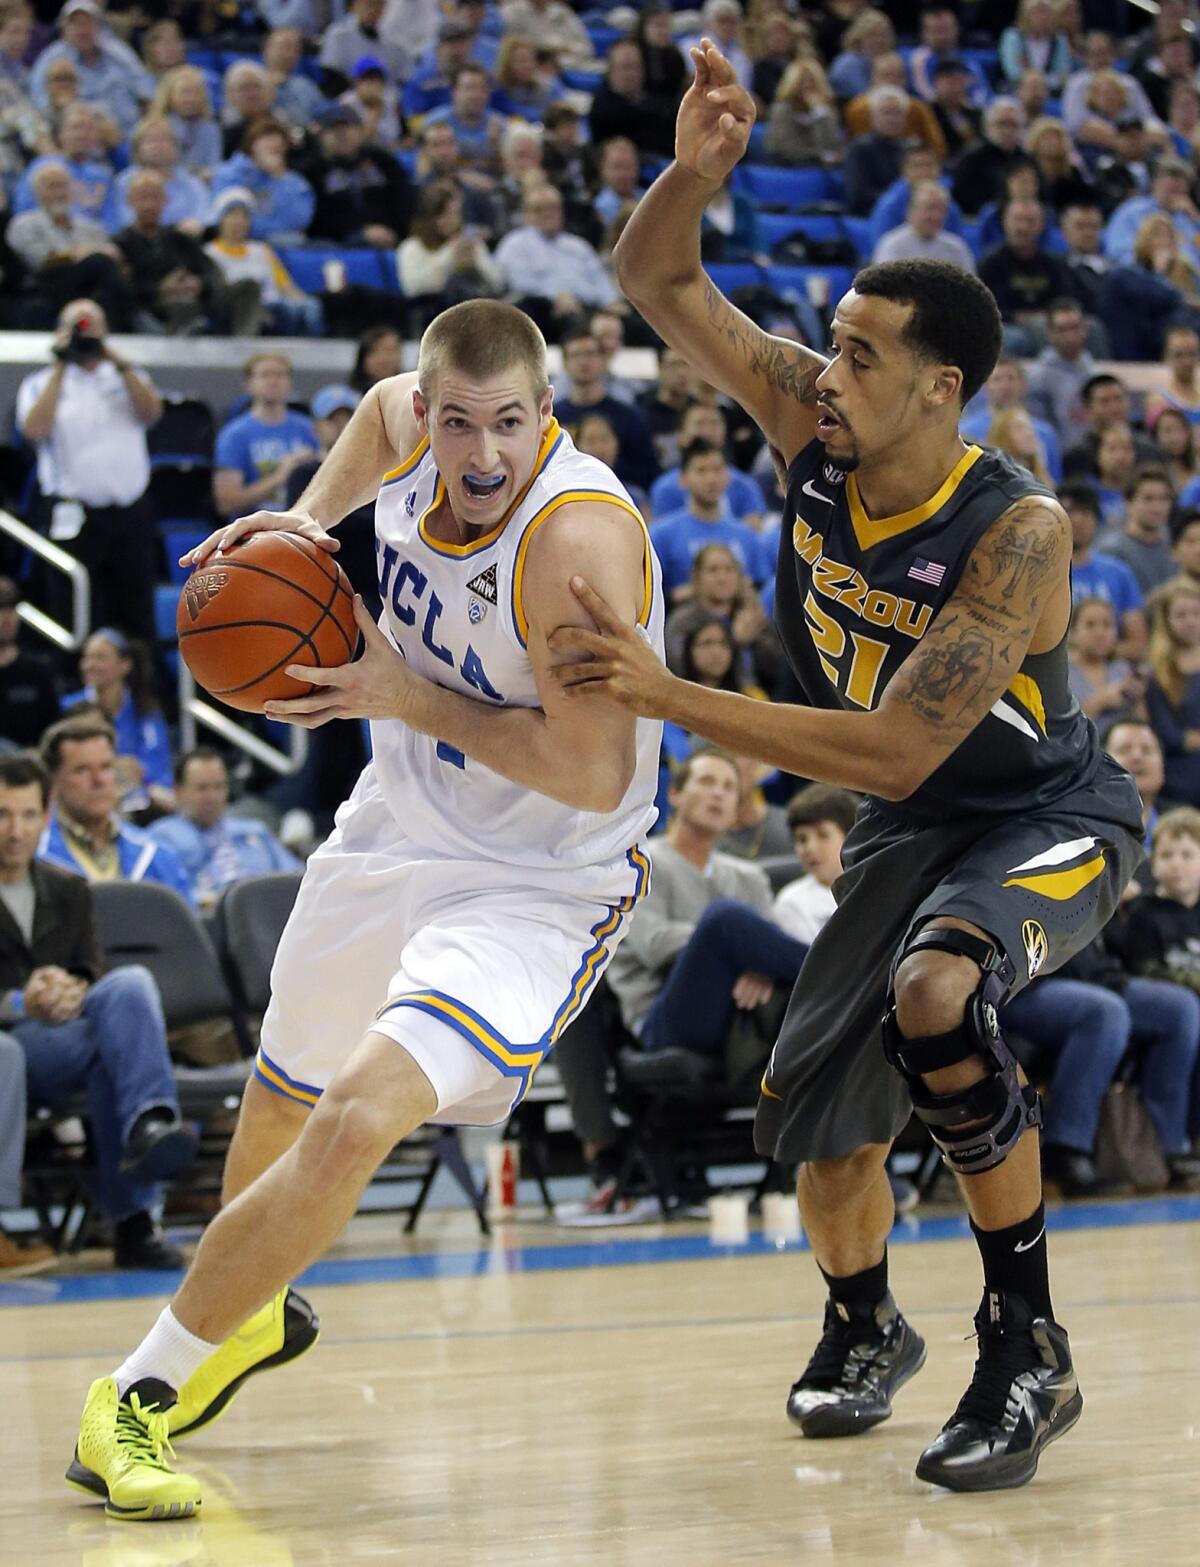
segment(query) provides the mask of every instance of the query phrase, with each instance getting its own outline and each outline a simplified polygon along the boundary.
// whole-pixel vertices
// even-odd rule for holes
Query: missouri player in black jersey
[[[1132,780],[1104,752],[1066,686],[1071,528],[1056,501],[1025,469],[959,439],[960,409],[990,375],[1001,341],[995,300],[975,277],[941,262],[902,262],[863,269],[834,314],[832,360],[763,332],[715,289],[700,267],[700,215],[747,147],[755,109],[722,55],[706,40],[677,123],[676,160],[638,205],[616,252],[624,291],[670,345],[755,417],[788,473],[777,582],[777,621],[807,705],[774,706],[678,681],[583,582],[574,587],[600,629],[555,632],[559,683],[579,700],[614,700],[800,776],[861,791],[866,796],[844,848],[837,909],[808,954],[762,1086],[755,1133],[759,1150],[800,1166],[797,1191],[805,1229],[830,1290],[823,1337],[788,1399],[788,1414],[807,1437],[857,1434],[890,1416],[893,1393],[922,1366],[926,1349],[889,1294],[886,1241],[895,1213],[883,1161],[914,1108],[962,1185],[984,1269],[977,1366],[964,1398],[916,1465],[919,1477],[958,1491],[1020,1486],[1034,1475],[1043,1446],[1072,1427],[1083,1406],[1066,1336],[1051,1307],[1039,1160],[1040,1105],[1005,1041],[997,1010],[1039,971],[1051,972],[1104,926],[1141,855],[1141,806]]]

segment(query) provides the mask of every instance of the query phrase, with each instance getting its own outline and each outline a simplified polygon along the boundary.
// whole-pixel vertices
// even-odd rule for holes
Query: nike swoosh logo
[[[824,504],[832,506],[834,503],[832,497],[828,497],[823,495],[813,487],[813,481],[806,481],[802,487],[802,493],[806,494]]]
[[[1014,1244],[1014,1252],[1019,1253],[1027,1252],[1037,1245],[1045,1233],[1045,1224],[1034,1239],[1026,1243],[1018,1243]]]

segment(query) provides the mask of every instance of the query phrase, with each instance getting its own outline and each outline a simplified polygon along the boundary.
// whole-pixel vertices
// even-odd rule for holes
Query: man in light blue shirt
[[[427,116],[425,124],[447,123],[453,128],[458,144],[462,165],[482,173],[495,173],[499,167],[500,144],[506,124],[505,118],[488,107],[492,89],[491,79],[484,68],[472,62],[459,67],[453,81],[450,103],[431,110]]]
[[[302,863],[278,841],[264,822],[253,819],[228,816],[229,780],[224,760],[216,750],[200,746],[181,758],[176,770],[178,812],[153,823],[148,832],[153,839],[171,850],[183,866],[194,898],[202,909],[212,905],[227,884],[253,876],[302,870]]]
[[[213,482],[216,507],[220,517],[237,517],[259,508],[284,510],[286,482],[293,470],[319,453],[319,444],[310,418],[289,408],[293,382],[290,361],[281,354],[265,352],[254,355],[245,366],[246,387],[252,399],[249,411],[230,421],[217,433]]]
[[[1131,197],[1119,205],[1109,218],[1104,235],[1104,253],[1114,263],[1132,266],[1137,233],[1145,217],[1157,215],[1167,216],[1179,237],[1184,256],[1194,266],[1199,261],[1200,217],[1190,195],[1190,177],[1187,165],[1172,156],[1158,160],[1149,195]]]
[[[191,903],[191,889],[180,862],[170,848],[153,840],[148,833],[124,822],[116,812],[120,789],[117,774],[115,740],[112,728],[101,715],[83,714],[63,718],[49,728],[42,740],[41,755],[51,778],[51,811],[37,848],[38,858],[81,875],[93,883],[120,880],[155,882],[164,885]]]
[[[53,61],[68,57],[78,71],[81,99],[104,110],[125,133],[131,130],[141,116],[144,105],[153,97],[155,82],[130,49],[111,36],[104,24],[102,9],[92,0],[69,0],[59,15],[60,41],[47,48],[38,59],[31,76],[31,94],[36,105],[44,111],[49,107],[44,78]]]
[[[763,493],[755,479],[726,463],[727,482],[721,500],[729,519],[756,529],[765,508]],[[724,453],[727,433],[726,419],[721,409],[709,404],[693,403],[683,412],[678,433],[678,442],[681,453],[694,442],[703,441]],[[664,520],[669,514],[686,508],[689,495],[683,482],[681,468],[676,467],[661,475],[653,484],[650,494],[653,517]]]
[[[617,303],[617,288],[594,249],[584,239],[564,231],[563,198],[556,188],[547,184],[529,190],[522,208],[522,225],[506,234],[495,250],[495,258],[504,274],[511,295],[522,301],[531,300],[545,302],[540,311],[556,341],[563,325],[580,312],[581,305],[595,308]],[[537,307],[529,312],[537,317]]]
[[[1024,369],[1020,360],[1010,354],[1002,354],[984,388],[973,401],[960,420],[959,429],[964,440],[985,444],[993,420],[998,413],[1013,407],[1021,407],[1028,415],[1044,451],[1047,469],[1054,484],[1060,483],[1063,476],[1063,463],[1059,438],[1054,426],[1030,413],[1026,400],[1027,386]]]
[[[33,210],[38,204],[34,184],[39,170],[51,164],[65,166],[71,181],[71,214],[73,218],[87,220],[109,228],[114,175],[112,165],[102,156],[95,113],[89,105],[75,102],[63,115],[57,140],[59,152],[35,158],[28,166],[17,185],[13,198],[13,213],[18,214]]]
[[[668,599],[687,596],[683,591],[689,588],[694,558],[705,545],[718,543],[727,546],[756,586],[761,586],[773,573],[774,561],[760,536],[751,528],[733,520],[725,509],[723,496],[728,479],[728,467],[721,449],[704,440],[694,440],[684,448],[681,475],[688,501],[685,508],[662,517],[652,527],[651,538],[662,569],[663,590]]]

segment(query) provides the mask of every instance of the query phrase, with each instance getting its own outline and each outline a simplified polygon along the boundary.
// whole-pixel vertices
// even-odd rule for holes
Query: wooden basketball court
[[[930,1345],[928,1366],[900,1395],[892,1422],[858,1440],[804,1441],[784,1418],[784,1398],[816,1339],[824,1291],[810,1256],[752,1245],[732,1252],[713,1249],[701,1224],[584,1234],[537,1221],[509,1226],[483,1247],[458,1215],[435,1216],[415,1244],[400,1242],[395,1218],[359,1218],[306,1288],[324,1320],[322,1342],[303,1362],[250,1383],[223,1420],[179,1449],[179,1461],[205,1484],[203,1518],[178,1525],[119,1525],[62,1484],[87,1383],[119,1361],[161,1308],[162,1280],[91,1273],[13,1283],[0,1290],[2,1388],[0,1560],[15,1567],[339,1567],[372,1562],[523,1567],[731,1567],[744,1563],[920,1563],[922,1567],[1087,1563],[1091,1567],[1200,1564],[1200,1351],[1200,1198],[1058,1209],[1051,1217],[1056,1310],[1070,1331],[1088,1407],[1076,1430],[1046,1452],[1038,1478],[1022,1491],[963,1497],[933,1490],[913,1478],[915,1458],[957,1402],[974,1362],[969,1323],[980,1291],[977,1257],[958,1216],[904,1225],[891,1252],[895,1293]]]

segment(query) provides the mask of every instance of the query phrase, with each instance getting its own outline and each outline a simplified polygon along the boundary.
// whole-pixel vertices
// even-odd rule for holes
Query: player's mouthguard
[[[484,478],[470,474],[464,474],[463,479],[464,486],[468,493],[477,498],[485,498],[497,492],[504,483],[504,474],[489,478]]]

